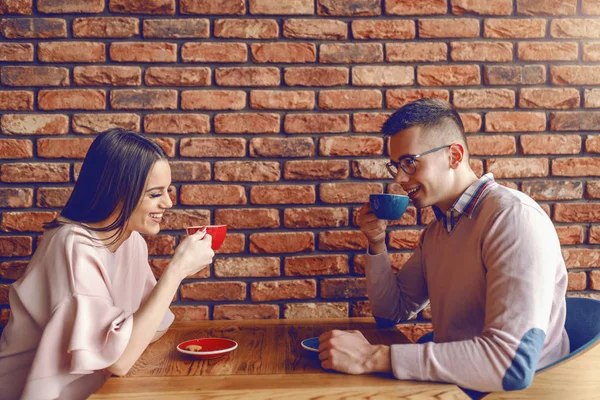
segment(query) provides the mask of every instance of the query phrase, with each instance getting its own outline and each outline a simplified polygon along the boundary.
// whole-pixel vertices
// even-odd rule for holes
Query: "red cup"
[[[226,235],[227,229],[227,225],[208,225],[206,226],[199,226],[187,227],[186,230],[187,235],[191,235],[202,229],[206,228],[206,233],[211,235],[212,239],[212,244],[211,246],[213,250],[218,250],[223,243]]]

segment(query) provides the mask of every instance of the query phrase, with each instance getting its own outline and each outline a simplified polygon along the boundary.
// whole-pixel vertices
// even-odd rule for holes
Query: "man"
[[[432,206],[436,217],[424,230],[412,256],[397,274],[393,273],[385,244],[386,222],[375,217],[368,203],[361,207],[358,225],[369,241],[366,272],[369,298],[374,316],[398,323],[413,317],[430,302],[435,341],[426,344],[372,345],[358,332],[329,331],[320,337],[320,358],[323,367],[353,374],[376,372],[392,372],[397,379],[451,382],[466,388],[483,391],[519,390],[529,386],[536,370],[569,354],[569,341],[565,329],[567,272],[561,253],[559,241],[552,222],[538,204],[522,193],[499,185],[490,173],[478,179],[469,164],[469,157],[463,125],[458,115],[446,101],[423,99],[407,105],[395,112],[383,126],[383,133],[391,136],[388,168],[396,183],[400,184],[417,208]]]

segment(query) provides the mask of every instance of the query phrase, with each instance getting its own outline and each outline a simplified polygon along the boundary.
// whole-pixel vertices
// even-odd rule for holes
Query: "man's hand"
[[[323,334],[319,337],[319,357],[322,367],[326,369],[330,369],[349,374],[362,374],[376,372],[391,372],[391,365],[390,350],[389,346],[379,345],[371,345],[361,332],[355,330],[349,331],[332,330]]]
[[[375,215],[369,203],[367,202],[360,208],[357,221],[361,231],[367,238],[369,242],[370,253],[374,255],[382,253],[386,251],[385,241],[386,235],[387,221],[378,219]]]

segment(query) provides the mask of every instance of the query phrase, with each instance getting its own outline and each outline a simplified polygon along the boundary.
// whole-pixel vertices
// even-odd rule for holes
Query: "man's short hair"
[[[433,145],[440,145],[449,144],[455,142],[461,143],[467,150],[467,142],[463,124],[459,115],[448,102],[440,99],[431,99],[427,98],[418,100],[414,102],[407,104],[392,114],[384,124],[381,131],[387,136],[392,136],[401,131],[415,126],[422,128],[421,134],[425,135],[425,139]]]

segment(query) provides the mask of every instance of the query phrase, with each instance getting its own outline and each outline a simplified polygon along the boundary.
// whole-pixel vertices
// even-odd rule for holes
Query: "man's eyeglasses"
[[[411,175],[416,172],[416,160],[422,156],[429,154],[449,147],[453,145],[451,144],[432,149],[416,155],[405,155],[399,158],[398,162],[392,161],[388,162],[386,166],[390,174],[395,178],[398,173],[398,167],[400,167],[406,174]]]

